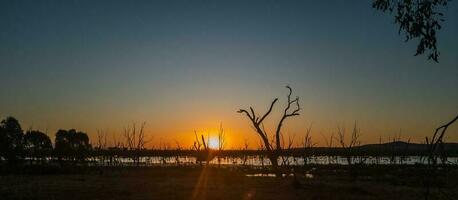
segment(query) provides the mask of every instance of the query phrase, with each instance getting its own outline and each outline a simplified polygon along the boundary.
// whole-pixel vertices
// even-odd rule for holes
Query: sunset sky
[[[438,35],[439,63],[428,61],[425,55],[415,56],[416,42],[404,43],[404,35],[398,35],[398,26],[393,23],[393,17],[373,9],[370,1],[143,1],[85,1],[7,1],[0,1],[0,117],[13,116],[19,119],[24,128],[40,129],[53,137],[58,128],[83,130],[94,137],[98,129],[120,134],[123,127],[133,122],[146,122],[146,130],[154,146],[163,141],[173,144],[176,139],[186,147],[191,145],[194,130],[209,132],[215,134],[221,122],[228,135],[228,147],[239,148],[246,137],[253,148],[259,142],[246,117],[235,112],[240,108],[254,107],[258,113],[264,113],[274,98],[279,97],[280,101],[265,126],[270,130],[275,126],[284,105],[287,92],[286,85],[292,86],[295,96],[299,96],[302,109],[299,116],[291,119],[285,123],[284,133],[302,137],[307,127],[313,124],[312,135],[319,145],[324,145],[322,135],[329,136],[339,124],[349,129],[356,120],[361,128],[363,143],[378,142],[379,136],[386,140],[402,130],[403,139],[410,138],[415,142],[422,142],[424,137],[433,133],[434,128],[452,119],[458,112],[458,4],[453,0],[444,12],[446,20]],[[449,129],[448,141],[458,142],[458,125]]]

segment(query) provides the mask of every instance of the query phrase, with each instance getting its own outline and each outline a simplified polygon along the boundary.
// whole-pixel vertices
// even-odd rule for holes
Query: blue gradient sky
[[[328,135],[336,130],[336,126],[344,124],[350,127],[355,120],[360,124],[365,142],[375,142],[381,136],[387,139],[402,129],[403,137],[419,142],[437,126],[455,116],[458,111],[458,5],[452,1],[445,12],[446,20],[439,34],[438,46],[441,53],[439,65],[426,60],[426,56],[413,56],[417,43],[403,43],[404,36],[399,36],[392,17],[372,9],[370,1],[259,1],[134,1],[74,1],[0,1],[0,116],[14,115],[26,126],[46,130],[52,136],[58,128],[78,128],[93,135],[98,128],[118,132],[129,123],[146,121],[148,133],[155,139],[179,139],[185,142],[193,137],[193,129],[215,131],[221,121],[231,136],[232,146],[238,146],[245,136],[255,142],[255,135],[244,117],[234,112],[239,108],[251,105],[263,112],[274,97],[284,98],[287,91],[284,86],[289,83],[301,99],[302,115],[288,122],[285,128],[285,134],[303,135],[306,127],[313,123],[315,140],[321,140],[321,134]],[[458,140],[458,127],[452,127],[449,140]],[[277,114],[268,122],[274,124]]]

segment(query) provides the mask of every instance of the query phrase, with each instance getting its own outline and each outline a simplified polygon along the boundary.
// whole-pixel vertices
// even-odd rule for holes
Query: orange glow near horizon
[[[222,121],[225,135],[224,149],[243,149],[247,140],[249,149],[260,149],[260,139],[258,135],[244,116],[239,115],[234,112],[230,112],[226,114],[214,114],[211,118],[212,113],[198,115],[203,117],[187,118],[183,119],[183,115],[174,117],[173,119],[166,118],[162,119],[152,118],[146,121],[145,132],[147,143],[145,147],[149,149],[157,149],[162,148],[175,149],[179,146],[182,149],[192,149],[195,140],[194,131],[195,129],[200,137],[201,133],[206,139],[210,148],[214,149],[218,149],[218,135],[219,125]],[[438,119],[431,123],[417,123],[416,120],[407,120],[405,124],[400,125],[397,121],[391,122],[391,121],[381,124],[367,119],[358,121],[358,126],[362,131],[361,140],[361,144],[378,143],[380,137],[383,143],[390,142],[393,137],[400,135],[402,140],[405,141],[410,138],[410,142],[419,143],[424,142],[424,136],[428,136],[432,134],[438,124],[448,120],[444,116],[443,119]],[[87,123],[76,120],[56,121],[48,127],[45,122],[30,120],[29,117],[17,116],[24,130],[33,125],[33,129],[41,130],[49,136],[53,143],[55,139],[55,134],[58,129],[68,129],[75,128],[88,134],[90,141],[93,145],[97,145],[97,130],[102,130],[107,133],[107,145],[112,146],[115,142],[124,142],[123,128],[129,125],[129,123],[121,120],[113,120],[113,122],[104,124],[92,123]],[[293,147],[300,147],[307,128],[313,123],[311,134],[313,142],[319,147],[323,147],[327,146],[326,141],[330,138],[333,133],[336,138],[336,129],[337,125],[346,127],[347,132],[351,130],[352,120],[346,120],[342,117],[337,118],[341,120],[338,120],[329,122],[324,120],[311,119],[305,111],[299,116],[286,121],[282,130],[286,139],[290,136],[294,136]],[[265,127],[270,139],[275,131],[275,127],[278,116],[274,115],[266,120]],[[454,142],[458,141],[457,133],[458,126],[451,126],[448,130],[446,142]],[[139,123],[143,121],[140,118],[132,121]],[[109,119],[117,119],[116,115]],[[333,146],[338,144],[334,141]]]

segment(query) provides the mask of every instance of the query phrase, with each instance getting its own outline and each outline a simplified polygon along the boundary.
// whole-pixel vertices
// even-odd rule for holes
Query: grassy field
[[[198,167],[153,167],[149,168],[109,168],[88,170],[83,173],[72,173],[41,175],[0,175],[0,199],[392,199],[424,199],[424,188],[422,182],[424,173],[410,169],[367,169],[355,170],[350,173],[348,170],[331,167],[313,170],[314,178],[307,178],[299,173],[296,180],[292,177],[283,178],[261,177],[247,177],[245,173],[252,173],[244,170],[225,169]],[[452,181],[441,182],[443,190],[434,189],[434,196],[449,197],[456,197],[458,192],[456,170],[451,170],[447,179]]]

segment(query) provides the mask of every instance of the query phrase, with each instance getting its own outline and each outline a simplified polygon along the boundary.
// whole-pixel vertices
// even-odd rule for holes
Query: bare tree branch
[[[286,86],[289,92],[287,96],[287,104],[284,110],[283,116],[278,123],[275,133],[272,137],[273,139],[271,140],[264,127],[263,122],[271,113],[275,105],[279,98],[275,98],[271,103],[266,113],[260,117],[261,116],[257,116],[253,108],[249,106],[250,112],[244,109],[241,109],[236,112],[243,113],[250,119],[252,126],[255,130],[261,139],[267,152],[269,153],[269,158],[271,162],[274,169],[277,169],[278,163],[277,159],[281,150],[281,130],[283,123],[286,119],[290,117],[299,115],[299,111],[301,110],[299,103],[299,96],[292,100],[291,98],[292,90],[290,86]],[[295,109],[291,110],[294,105]],[[275,150],[273,145],[273,144],[275,144]],[[288,146],[291,147],[291,145]]]

